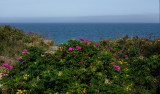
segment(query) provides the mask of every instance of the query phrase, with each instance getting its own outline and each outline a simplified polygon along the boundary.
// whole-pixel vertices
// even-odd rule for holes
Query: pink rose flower
[[[4,67],[8,67],[10,65],[7,63],[5,63],[1,66]]]
[[[84,39],[80,38],[79,37],[79,41],[84,41]]]
[[[70,51],[74,51],[74,48],[71,47],[67,50]]]
[[[99,45],[97,44],[99,43],[95,43],[95,46]]]
[[[121,68],[117,65],[114,65],[114,68],[118,69],[116,70],[119,71],[120,69]]]
[[[24,51],[27,51],[27,49],[24,49]]]
[[[9,65],[8,68],[8,69],[12,70],[13,67]]]
[[[7,74],[3,74],[4,77],[8,75]]]
[[[128,58],[128,55],[125,55],[125,58]]]
[[[27,52],[22,52],[22,54],[25,54]]]
[[[6,63],[1,66],[4,67],[5,67],[11,70],[13,67],[7,63]]]
[[[110,42],[106,43],[110,45],[111,43]]]
[[[86,40],[85,43],[86,44],[90,42],[90,40]]]
[[[78,46],[77,47],[76,45],[76,49],[79,50],[82,48]]]

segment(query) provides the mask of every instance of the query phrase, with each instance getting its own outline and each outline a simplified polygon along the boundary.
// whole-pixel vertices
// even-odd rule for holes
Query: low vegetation
[[[17,58],[17,62],[12,65],[6,62],[2,62],[3,72],[2,77],[0,81],[1,84],[0,89],[3,93],[24,94],[77,94],[139,94],[158,94],[160,89],[160,40],[154,40],[144,39],[137,37],[130,39],[126,35],[126,37],[112,41],[113,40],[101,40],[98,42],[82,39],[77,40],[73,39],[70,40],[66,43],[60,44],[57,51],[53,54],[47,53],[44,52],[43,47],[37,46],[36,45],[28,46],[20,52],[21,58]]]
[[[43,36],[39,34],[31,32],[27,33],[26,33],[22,30],[14,28],[12,28],[12,27],[8,25],[3,25],[5,26],[0,26],[0,55],[3,56],[15,57],[19,56],[21,50],[23,49],[28,45],[38,45],[44,47],[46,46],[43,41]]]

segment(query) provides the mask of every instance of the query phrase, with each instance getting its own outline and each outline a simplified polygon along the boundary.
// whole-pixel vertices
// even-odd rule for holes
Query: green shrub
[[[159,80],[159,69],[160,55],[153,55],[148,58],[144,56],[135,54],[139,52],[138,46],[134,46],[133,40],[123,39],[119,41],[101,41],[95,45],[95,42],[86,40],[86,41],[81,40],[79,41],[72,39],[67,43],[59,45],[58,51],[53,54],[44,53],[43,49],[39,47],[32,46],[27,48],[28,51],[23,51],[22,59],[15,64],[12,70],[10,70],[6,77],[2,77],[2,83],[5,89],[7,87],[6,93],[22,93],[22,92],[31,94],[48,93],[52,94],[56,93],[65,94],[65,93],[70,94],[82,94],[86,93],[91,94],[103,94],[110,93],[120,94],[151,93],[157,93],[158,87],[160,83]],[[129,48],[132,51],[128,51]]]

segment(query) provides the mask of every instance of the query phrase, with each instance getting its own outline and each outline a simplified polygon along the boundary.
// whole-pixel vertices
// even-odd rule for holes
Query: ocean
[[[10,25],[13,27],[18,28],[24,30],[24,32],[30,32],[30,31],[38,33],[47,35],[48,37],[46,38],[50,40],[52,39],[54,40],[54,44],[57,45],[62,43],[66,43],[67,41],[68,40],[73,38],[77,40],[80,38],[82,38],[90,40],[98,41],[101,39],[105,39],[103,40],[110,38],[113,40],[124,37],[126,35],[127,35],[131,38],[133,38],[135,36],[139,36],[145,38],[149,38],[149,35],[153,34],[152,35],[152,39],[155,39],[160,38],[160,24],[158,23],[1,23],[0,25],[5,25],[3,24]]]

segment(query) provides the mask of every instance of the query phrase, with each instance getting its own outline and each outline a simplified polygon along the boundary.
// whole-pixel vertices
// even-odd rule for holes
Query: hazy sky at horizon
[[[153,15],[159,16],[159,0],[0,0],[0,21],[2,20],[4,21],[3,17],[4,18],[12,18],[12,20],[16,18],[30,18],[41,17],[45,18],[50,17],[76,17],[95,16],[101,16],[120,15],[142,15],[151,16],[149,17],[153,19],[154,17]],[[24,19],[23,19],[24,21],[26,20]]]

